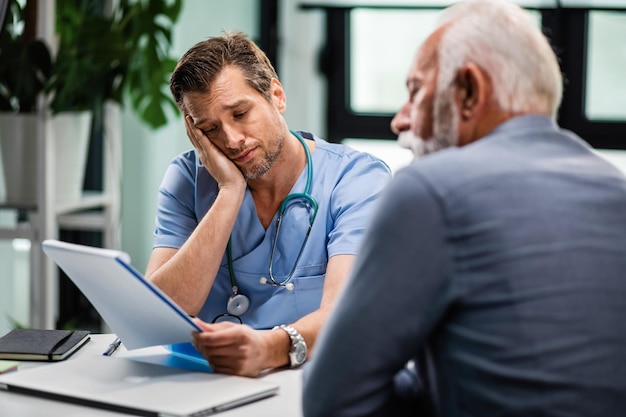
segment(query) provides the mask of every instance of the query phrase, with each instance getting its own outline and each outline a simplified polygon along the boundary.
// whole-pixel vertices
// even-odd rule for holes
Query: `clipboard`
[[[91,303],[103,319],[129,350],[159,345],[165,345],[190,342],[192,332],[201,330],[193,321],[173,300],[147,279],[130,264],[130,257],[126,252],[81,245],[49,239],[42,242],[42,249],[66,274]]]

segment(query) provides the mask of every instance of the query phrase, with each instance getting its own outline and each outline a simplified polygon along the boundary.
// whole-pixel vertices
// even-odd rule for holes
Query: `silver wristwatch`
[[[307,357],[307,347],[306,343],[304,339],[299,333],[296,329],[291,326],[282,324],[284,325],[275,326],[274,329],[283,329],[289,335],[291,342],[291,348],[289,352],[290,367],[296,367],[302,365],[305,361]]]

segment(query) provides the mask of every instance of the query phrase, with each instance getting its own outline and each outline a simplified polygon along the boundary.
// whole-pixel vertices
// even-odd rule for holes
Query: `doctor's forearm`
[[[215,279],[243,198],[243,191],[229,191],[222,190],[218,195],[214,203],[193,232],[183,246],[167,259],[151,259],[146,274],[150,280],[158,286],[178,303],[188,314],[195,315],[200,311],[209,293]]]

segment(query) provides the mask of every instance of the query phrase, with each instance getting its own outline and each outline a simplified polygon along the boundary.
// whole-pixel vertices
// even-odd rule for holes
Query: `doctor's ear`
[[[274,103],[274,104],[281,114],[286,110],[286,94],[282,85],[279,80],[273,78],[271,81],[270,90],[270,94]]]

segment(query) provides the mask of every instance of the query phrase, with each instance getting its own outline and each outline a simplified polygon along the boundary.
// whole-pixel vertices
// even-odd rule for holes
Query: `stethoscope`
[[[307,163],[307,178],[304,193],[291,193],[284,199],[279,208],[278,212],[276,233],[273,241],[269,265],[269,279],[265,277],[260,277],[260,283],[274,286],[283,287],[290,291],[294,289],[294,285],[290,282],[292,278],[310,234],[318,209],[318,203],[310,193],[311,183],[313,174],[311,153],[307,144],[300,134],[294,131],[290,131],[301,143],[305,151]],[[298,199],[302,199],[311,208],[309,218],[309,224],[308,229],[293,266],[291,270],[285,279],[281,281],[275,278],[273,272],[273,262],[280,229],[283,217],[289,204]],[[240,316],[247,312],[250,304],[249,298],[246,295],[239,293],[233,266],[231,242],[230,237],[227,246],[227,256],[230,281],[233,293],[229,298],[227,305],[227,313],[234,316]]]

